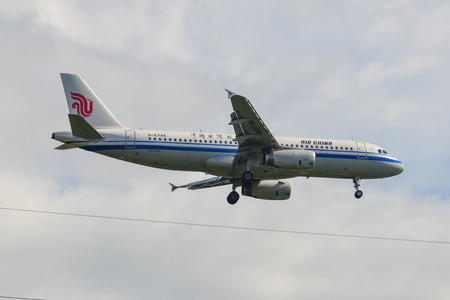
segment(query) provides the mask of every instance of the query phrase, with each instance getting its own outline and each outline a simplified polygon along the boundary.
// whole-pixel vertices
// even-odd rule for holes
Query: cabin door
[[[357,152],[357,158],[360,159],[367,159],[367,153],[366,146],[364,142],[356,142],[355,140]]]

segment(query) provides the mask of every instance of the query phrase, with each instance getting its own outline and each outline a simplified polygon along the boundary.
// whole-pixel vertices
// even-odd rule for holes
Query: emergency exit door
[[[125,133],[125,148],[130,149],[135,148],[135,131],[131,130],[126,130]]]

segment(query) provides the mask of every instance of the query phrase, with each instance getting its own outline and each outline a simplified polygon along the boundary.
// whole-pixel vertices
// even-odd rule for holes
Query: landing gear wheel
[[[244,184],[251,183],[253,180],[253,174],[249,171],[245,171],[247,172],[244,172],[241,178],[242,183]]]
[[[356,199],[360,199],[363,195],[363,192],[360,190],[359,189],[361,178],[357,177],[354,177],[353,179],[354,187],[356,190],[356,191],[354,195]]]
[[[228,196],[227,198],[227,202],[231,205],[232,205],[236,204],[240,197],[238,193],[236,191],[232,191]]]

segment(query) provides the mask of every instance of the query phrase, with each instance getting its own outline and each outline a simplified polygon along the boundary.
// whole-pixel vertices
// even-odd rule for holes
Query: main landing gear
[[[241,180],[242,184],[247,184],[252,182],[253,180],[253,175],[250,171],[246,171],[246,173],[245,171],[241,177]]]
[[[361,178],[357,177],[354,177],[353,180],[354,186],[356,190],[355,195],[354,193],[355,198],[359,199],[363,196],[363,192],[360,190],[359,189]]]
[[[234,179],[233,180],[233,188],[232,192],[228,195],[227,200],[228,203],[232,205],[236,204],[240,197],[238,193],[235,190],[237,186],[238,182],[238,179],[236,178]],[[253,175],[250,171],[245,171],[241,177],[241,181],[242,185],[251,184],[253,180],[254,176]]]
[[[227,202],[231,205],[232,205],[236,204],[240,197],[238,193],[236,191],[232,191],[228,196],[227,198]]]
[[[239,179],[235,178],[233,180],[233,185],[232,189],[233,189],[231,193],[229,194],[227,198],[227,202],[231,205],[232,205],[236,204],[240,197],[238,193],[235,190],[237,186],[238,182],[238,180]]]

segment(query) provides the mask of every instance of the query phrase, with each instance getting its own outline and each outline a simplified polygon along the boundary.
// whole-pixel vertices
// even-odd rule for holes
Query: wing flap
[[[241,118],[237,118],[235,119],[230,122],[229,123],[228,125],[240,124],[251,121],[251,119]]]

